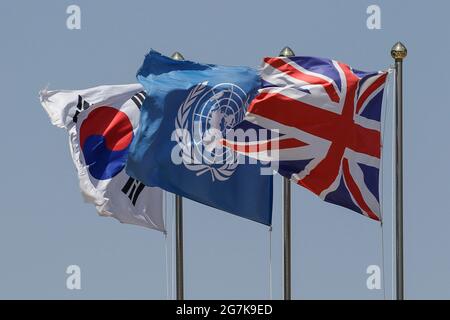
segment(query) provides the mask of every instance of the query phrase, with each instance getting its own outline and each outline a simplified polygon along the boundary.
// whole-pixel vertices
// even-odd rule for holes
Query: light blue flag
[[[128,174],[149,186],[157,186],[168,191],[218,209],[271,226],[272,209],[273,175],[262,174],[262,163],[252,164],[238,157],[232,150],[219,146],[219,138],[243,119],[248,105],[256,94],[260,86],[260,78],[256,70],[245,67],[230,67],[200,64],[189,61],[177,61],[151,50],[137,74],[138,81],[145,87],[148,95],[142,107],[139,129],[130,149],[126,170]]]

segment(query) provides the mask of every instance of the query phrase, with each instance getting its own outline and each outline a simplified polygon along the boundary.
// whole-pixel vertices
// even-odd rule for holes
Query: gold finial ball
[[[391,52],[391,56],[396,60],[403,60],[407,55],[407,50],[405,46],[400,42],[398,42],[392,47]]]
[[[284,57],[288,57],[295,56],[295,54],[291,48],[287,46],[283,48],[280,52],[279,56]]]
[[[184,56],[180,53],[178,52],[174,52],[171,57],[172,59],[182,61],[180,60],[185,60]]]

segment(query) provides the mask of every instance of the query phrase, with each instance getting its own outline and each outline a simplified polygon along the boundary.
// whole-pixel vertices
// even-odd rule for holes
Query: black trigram
[[[124,186],[121,191],[128,196],[128,197],[132,202],[132,203],[134,207],[136,203],[140,194],[143,190],[145,187],[145,185],[139,181],[134,179],[130,177]]]
[[[136,94],[131,98],[138,108],[140,109],[147,95],[146,95],[145,91],[141,91]]]
[[[78,103],[77,103],[75,115],[74,114],[73,121],[75,123],[77,123],[78,119],[78,116],[80,112],[89,108],[90,106],[90,104],[79,95],[78,98]]]

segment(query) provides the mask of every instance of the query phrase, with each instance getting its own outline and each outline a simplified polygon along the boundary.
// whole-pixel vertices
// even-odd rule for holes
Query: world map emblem
[[[248,96],[243,89],[232,83],[221,83],[209,88],[207,80],[197,85],[191,90],[179,109],[175,123],[177,140],[182,152],[183,163],[186,168],[193,171],[198,175],[209,173],[213,181],[224,181],[230,178],[238,166],[238,158],[235,152],[228,148],[218,147],[218,140],[225,136],[226,132],[243,120],[248,104]],[[196,159],[200,154],[201,162]],[[205,149],[208,156],[205,156]]]

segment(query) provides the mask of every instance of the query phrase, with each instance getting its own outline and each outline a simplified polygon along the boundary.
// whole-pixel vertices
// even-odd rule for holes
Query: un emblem
[[[238,158],[235,152],[228,148],[223,147],[218,143],[221,138],[225,136],[226,132],[244,119],[248,103],[247,94],[237,85],[230,83],[221,83],[208,88],[206,82],[202,82],[192,89],[179,109],[175,124],[177,140],[182,152],[183,164],[190,170],[195,171],[198,176],[210,172],[212,180],[224,181],[230,178],[238,165]]]

